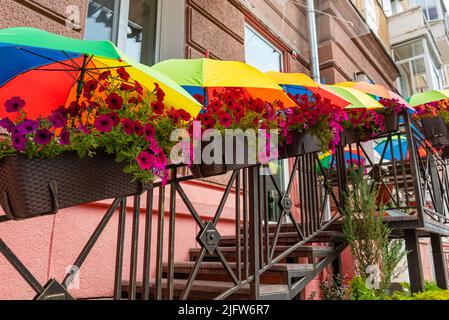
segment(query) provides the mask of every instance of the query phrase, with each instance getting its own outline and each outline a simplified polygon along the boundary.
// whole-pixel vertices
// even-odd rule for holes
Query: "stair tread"
[[[275,264],[269,269],[272,271],[313,271],[313,264],[284,264],[278,263],[280,264]],[[201,267],[211,269],[219,269],[225,271],[222,262],[203,262]],[[175,262],[175,269],[186,268],[193,268],[196,262]],[[232,268],[236,268],[236,262],[231,262],[227,264],[229,264]],[[164,267],[168,267],[168,263],[164,263]]]
[[[299,252],[314,252],[318,254],[325,254],[330,253],[334,250],[333,249],[332,247],[326,247],[306,246],[301,246],[294,251]],[[220,250],[224,253],[230,253],[238,251],[236,247],[220,247]],[[288,250],[292,246],[276,246],[276,251],[284,251]],[[192,253],[197,253],[201,251],[201,248],[192,248],[188,251]],[[245,249],[242,246],[241,250]]]
[[[230,282],[210,281],[206,280],[195,280],[192,287],[192,292],[197,291],[205,292],[210,293],[221,293],[234,287],[235,287],[235,283]],[[288,292],[289,290],[287,285],[282,285],[260,284],[260,295],[266,295],[284,293]],[[188,280],[184,279],[173,279],[173,288],[176,290],[184,290],[187,284]],[[239,294],[250,294],[250,285],[245,285],[239,290]],[[128,289],[128,282],[124,281],[122,285],[122,290],[127,291]],[[143,286],[140,280],[137,284],[137,291],[140,292]],[[167,279],[162,279],[162,287],[165,288],[167,287]],[[155,282],[150,282],[150,288],[155,288]]]

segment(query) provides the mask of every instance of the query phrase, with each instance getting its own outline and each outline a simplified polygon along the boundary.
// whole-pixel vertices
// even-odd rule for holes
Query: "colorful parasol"
[[[402,160],[410,160],[410,155],[408,142],[406,137],[401,137],[401,140],[396,136],[391,138],[391,144],[389,139],[386,138],[379,142],[377,146],[376,145],[375,150],[379,155],[383,155],[384,159],[390,161],[394,159],[399,161]],[[428,153],[424,146],[421,145],[418,150],[419,156],[422,158],[426,157]],[[427,142],[427,147],[432,148],[431,144]]]
[[[346,109],[381,109],[385,107],[369,95],[363,92],[356,89],[334,85],[332,86],[327,86],[331,89],[336,92],[347,100],[351,103]]]
[[[363,155],[359,155],[357,151],[357,150],[352,149],[351,151],[349,147],[345,148],[345,162],[348,166],[351,164],[364,165],[366,161],[365,157]],[[321,166],[325,169],[330,169],[331,165],[331,162],[333,162],[332,165],[334,168],[336,165],[336,161],[335,156],[332,152],[328,152],[323,154],[320,158]]]
[[[196,117],[202,107],[183,89],[168,77],[151,68],[135,62],[126,56],[109,41],[89,41],[73,39],[57,35],[33,28],[12,28],[0,31],[0,54],[7,63],[2,64],[0,76],[0,104],[3,105],[10,97],[19,96],[26,101],[26,110],[28,118],[34,118],[47,115],[53,110],[79,98],[83,83],[90,80],[97,79],[101,73],[107,70],[114,72],[122,66],[129,75],[129,84],[135,85],[135,81],[139,82],[147,91],[154,91],[156,82],[166,94],[165,102],[170,106],[184,109]]]
[[[419,93],[412,96],[409,100],[411,106],[414,107],[420,106],[429,103],[444,100],[449,99],[449,90],[432,90],[434,91],[430,91],[423,93]]]
[[[294,106],[295,104],[277,83],[257,69],[244,63],[236,61],[221,61],[204,58],[202,59],[192,59],[188,60],[182,59],[176,59],[164,61],[154,66],[155,69],[167,75],[189,92],[193,96],[197,94],[207,96],[208,90],[223,88],[244,88],[250,96],[270,102],[280,101],[286,106]]]
[[[377,98],[392,99],[396,99],[402,104],[404,104],[408,108],[413,110],[410,104],[402,97],[398,94],[388,89],[381,85],[373,84],[367,82],[361,81],[363,82],[344,82],[336,84],[336,86],[356,89]]]
[[[272,72],[268,72],[267,75],[284,88],[286,92],[295,95],[297,94],[301,96],[305,94],[310,96],[314,94],[319,94],[322,98],[330,100],[333,104],[338,106],[344,108],[350,105],[350,103],[337,93],[333,91],[328,89],[327,87],[316,82],[306,75],[301,73],[288,73]]]

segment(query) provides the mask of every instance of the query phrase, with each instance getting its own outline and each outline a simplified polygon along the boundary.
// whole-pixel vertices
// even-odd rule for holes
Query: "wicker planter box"
[[[312,153],[320,152],[321,148],[319,139],[309,133],[303,134],[296,132],[293,135],[293,139],[292,143],[286,146],[286,149],[288,157],[297,157],[305,154]]]
[[[256,165],[258,162],[258,149],[257,140],[253,142],[249,141],[248,137],[244,135],[236,135],[232,137],[233,142],[233,146],[232,161],[227,161],[227,165],[228,171],[232,171],[244,169]]]
[[[434,146],[439,147],[444,147],[449,146],[449,127],[440,116],[431,118],[422,119],[422,125],[425,138],[431,142]]]
[[[353,144],[358,142],[359,133],[357,129],[345,129],[341,135],[340,146],[345,146]]]
[[[225,174],[228,172],[228,168],[225,162],[225,155],[223,151],[220,156],[221,160],[221,164],[207,164],[203,163],[199,164],[191,164],[190,170],[194,178],[206,178]],[[203,152],[206,147],[213,142],[209,142],[201,141],[201,157],[202,159]],[[225,141],[223,139],[222,144],[222,150],[224,150],[225,145]]]
[[[385,128],[385,131],[388,133],[393,133],[398,132],[399,128],[399,114],[395,113],[393,113],[385,116],[384,124]]]
[[[55,214],[60,209],[71,207],[82,204],[97,201],[128,196],[144,192],[145,187],[141,183],[133,182],[133,177],[123,172],[125,164],[116,163],[111,156],[101,153],[92,158],[86,158],[80,159],[76,153],[68,152],[52,159],[29,159],[21,155],[8,157],[0,161],[0,204],[9,218],[17,220],[30,218],[42,215]]]

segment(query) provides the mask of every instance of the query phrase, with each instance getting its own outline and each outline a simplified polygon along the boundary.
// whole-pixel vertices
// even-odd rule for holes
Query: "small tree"
[[[385,210],[384,208],[377,208],[376,199],[380,188],[376,182],[365,180],[363,171],[357,169],[352,169],[350,174],[352,179],[352,183],[345,197],[344,220],[343,231],[351,249],[355,264],[355,271],[365,281],[369,280],[373,277],[378,276],[378,285],[377,290],[379,295],[385,296],[391,285],[392,279],[398,275],[398,266],[406,254],[402,244],[399,240],[389,240],[392,231],[383,221]],[[376,275],[376,271],[380,272]]]

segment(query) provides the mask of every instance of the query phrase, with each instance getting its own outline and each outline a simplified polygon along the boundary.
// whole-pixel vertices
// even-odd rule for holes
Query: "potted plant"
[[[205,142],[202,138],[200,147],[202,155],[205,148],[210,148],[211,143],[221,146],[221,154],[217,155],[216,159],[220,158],[220,163],[205,164],[203,160],[201,164],[193,164],[190,169],[195,177],[208,177],[223,174],[229,171],[238,170],[258,163],[259,158],[257,140],[259,130],[263,129],[267,131],[278,128],[278,121],[277,110],[283,106],[276,103],[272,104],[260,99],[254,99],[247,94],[246,90],[239,88],[225,88],[220,90],[216,89],[212,91],[209,103],[207,108],[198,118],[201,124],[203,134],[210,129],[215,130],[215,135],[212,142]],[[220,143],[213,142],[218,138]],[[247,133],[253,133],[254,135],[247,135]],[[200,102],[202,97],[197,97]]]
[[[399,129],[399,120],[400,116],[403,112],[407,110],[406,106],[396,99],[388,99],[382,98],[378,101],[386,108],[380,112],[384,117],[384,122],[385,132],[390,133],[396,133]]]
[[[447,101],[440,101],[431,103],[421,106],[415,108],[416,112],[414,115],[414,119],[421,122],[422,127],[425,138],[431,142],[434,146],[439,147],[445,147],[449,146],[449,107]]]
[[[336,146],[338,145],[342,128],[340,123],[346,116],[344,111],[340,108],[334,105],[327,99],[323,99],[318,94],[311,97],[307,95],[297,96],[289,96],[296,101],[297,105],[296,107],[284,109],[281,114],[280,124],[281,130],[281,149],[280,154],[284,154],[289,157],[296,157],[308,153],[325,152],[329,150],[334,151]]]
[[[26,110],[26,102],[19,97],[12,98],[5,103],[6,110],[11,116],[0,120],[2,131],[0,145],[0,202],[6,214],[12,219],[23,219],[41,215],[56,213],[60,209],[90,202],[142,193],[156,178],[166,179],[167,152],[171,149],[169,134],[173,127],[180,126],[191,117],[185,111],[166,108],[164,104],[164,94],[157,84],[154,92],[146,92],[138,82],[131,84],[120,80],[127,75],[125,70],[113,70],[102,73],[97,79],[86,82],[83,87],[83,97],[78,101],[73,101],[55,110],[47,117],[34,120],[27,119]]]
[[[381,133],[385,131],[384,122],[384,116],[381,114],[374,111],[374,110],[361,109],[359,110],[350,110],[346,112],[348,116],[345,121],[343,121],[343,129],[340,142],[340,146],[344,146],[352,144],[361,141],[367,141],[376,137]]]

